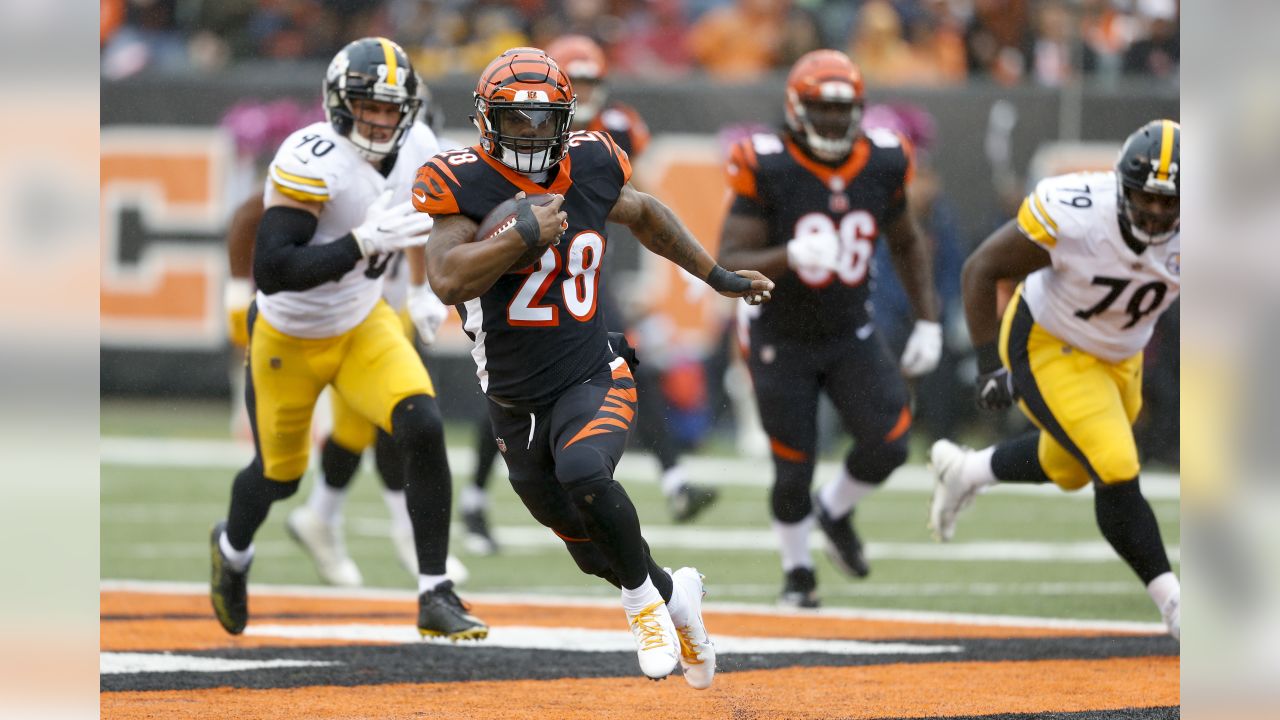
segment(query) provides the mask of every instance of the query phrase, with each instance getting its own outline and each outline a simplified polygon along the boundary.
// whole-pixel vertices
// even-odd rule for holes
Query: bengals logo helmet
[[[535,174],[549,170],[562,160],[568,151],[567,140],[576,105],[576,99],[570,80],[557,63],[540,48],[521,47],[507,50],[488,65],[482,73],[474,92],[475,115],[471,117],[481,136],[480,144],[486,153],[520,173]]]
[[[573,84],[579,97],[579,102],[576,111],[576,118],[580,124],[590,123],[607,102],[607,91],[603,83],[607,73],[607,60],[603,49],[592,39],[583,35],[563,35],[554,40],[546,47],[546,53],[557,62]]]
[[[349,140],[366,159],[376,162],[397,151],[403,144],[413,123],[417,118],[422,101],[419,95],[419,80],[404,50],[393,41],[380,37],[367,37],[349,43],[336,54],[328,67],[323,85],[325,115],[338,135]],[[390,139],[381,141],[366,137],[357,128],[358,114],[351,104],[352,100],[365,100],[397,104],[400,110],[399,120],[392,126]],[[360,120],[362,124],[379,125]]]
[[[847,157],[859,132],[864,104],[864,91],[861,73],[847,55],[840,51],[825,49],[809,52],[798,59],[789,73],[786,88],[786,120],[794,138],[801,143],[818,159],[834,162]]]
[[[1180,227],[1180,124],[1169,119],[1150,121],[1128,137],[1119,154],[1115,169],[1118,181],[1117,202],[1118,219],[1122,233],[1144,244],[1162,244],[1169,241]],[[1161,200],[1150,196],[1165,196]]]

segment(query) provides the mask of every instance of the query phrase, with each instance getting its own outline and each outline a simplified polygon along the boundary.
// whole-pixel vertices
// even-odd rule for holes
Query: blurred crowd
[[[575,33],[591,36],[606,48],[613,73],[665,78],[703,71],[727,82],[749,81],[786,68],[803,53],[821,47],[847,49],[872,84],[884,86],[946,86],[983,78],[1007,85],[1026,83],[1056,86],[1083,76],[1108,80],[1131,74],[1178,82],[1180,0],[290,0],[101,0],[101,66],[104,77],[122,78],[147,69],[217,69],[245,59],[326,60],[350,39],[381,34],[403,44],[424,76],[477,72],[500,51],[519,45],[543,46],[558,34]]]

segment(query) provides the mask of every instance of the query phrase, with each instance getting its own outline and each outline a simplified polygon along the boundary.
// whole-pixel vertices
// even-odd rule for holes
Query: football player
[[[626,104],[609,100],[606,81],[607,63],[604,51],[594,40],[582,35],[563,35],[552,41],[545,50],[566,73],[578,98],[570,131],[605,131],[633,162],[649,144],[650,132],[638,112]],[[676,522],[688,522],[713,504],[716,498],[716,489],[689,483],[679,460],[680,448],[670,433],[663,414],[666,403],[656,388],[659,376],[642,365],[637,371],[640,385],[655,387],[655,392],[642,394],[639,400],[638,417],[635,428],[640,445],[654,454],[662,470],[661,487]],[[498,451],[492,441],[489,419],[485,417],[478,428],[476,469],[472,485],[464,488],[460,503],[469,549],[476,554],[487,555],[497,553],[498,547],[490,530],[487,517],[488,500],[485,489]],[[611,331],[626,331],[616,312],[605,318]],[[610,295],[602,305],[607,308],[617,307]]]
[[[627,226],[647,249],[670,259],[726,296],[763,302],[774,285],[756,272],[731,273],[718,266],[668,207],[630,186],[631,161],[606,132],[570,132],[576,100],[569,79],[542,49],[512,48],[493,60],[480,76],[474,95],[479,144],[437,155],[421,169],[412,190],[416,206],[436,219],[426,258],[429,281],[444,302],[458,305],[473,348],[481,390],[487,395],[493,435],[508,467],[511,484],[534,518],[561,537],[580,569],[621,587],[623,608],[637,644],[640,667],[649,678],[664,679],[679,662],[690,686],[709,687],[714,673],[714,650],[701,619],[702,576],[692,567],[668,573],[651,558],[631,499],[613,476],[635,414],[637,390],[621,348],[611,345],[596,303],[607,247],[606,220]],[[518,199],[515,221],[493,238],[474,241],[480,223],[492,209],[513,196]],[[522,270],[510,272],[515,261],[528,252],[539,259]],[[552,194],[549,204],[535,205],[525,195]]]
[[[1138,453],[1131,427],[1142,405],[1142,353],[1158,320],[1180,291],[1180,125],[1172,120],[1156,120],[1142,127],[1127,138],[1113,172],[1073,174],[1043,179],[1021,204],[1017,216],[986,239],[965,264],[962,279],[966,321],[978,356],[977,402],[984,410],[1003,410],[1015,401],[1038,429],[981,450],[971,450],[941,439],[931,448],[931,462],[937,477],[928,520],[936,538],[945,542],[953,537],[957,513],[972,503],[977,491],[1000,482],[1052,482],[1068,492],[1092,484],[1097,524],[1104,537],[1141,579],[1174,638],[1180,635],[1180,583],[1171,568],[1153,510],[1140,491]],[[1001,318],[997,311],[997,283],[1023,277]]]
[[[403,465],[392,438],[354,410],[338,393],[328,392],[331,412],[331,429],[321,446],[318,476],[306,501],[287,515],[286,529],[312,559],[322,580],[333,585],[351,587],[362,585],[363,579],[358,567],[347,551],[342,524],[342,510],[350,482],[357,473],[364,450],[373,445],[377,470],[384,484],[383,497],[391,516],[391,536],[398,558],[407,571],[417,576],[416,548],[404,492]],[[395,254],[384,274],[383,297],[400,316],[406,334],[411,340],[415,329],[425,346],[430,346],[448,311],[425,283],[425,260],[422,248],[416,247]],[[247,198],[235,212],[226,238],[231,272],[225,291],[229,335],[233,345],[245,350],[248,337],[247,314],[254,297],[251,275],[253,243],[265,209],[260,195]],[[465,566],[451,554],[447,559],[447,576],[457,584],[464,583],[469,574]],[[421,84],[420,95],[427,101]]]
[[[772,522],[780,544],[784,582],[779,601],[786,606],[817,607],[816,580],[808,537],[815,521],[824,533],[831,562],[850,576],[865,577],[870,571],[851,517],[856,504],[886,480],[907,457],[911,415],[903,376],[916,377],[934,370],[940,357],[942,337],[932,280],[930,244],[920,235],[908,210],[906,188],[912,177],[912,150],[907,140],[893,131],[860,128],[865,93],[859,70],[843,52],[819,49],[800,57],[791,70],[786,84],[786,129],[779,133],[755,133],[732,147],[726,171],[734,198],[722,230],[720,260],[728,268],[752,268],[778,278],[777,300],[743,316],[749,367],[764,429],[769,437],[775,472],[771,501]],[[869,305],[869,270],[876,239],[884,234],[916,321],[901,358],[895,361],[873,322]],[[817,411],[821,392],[828,394],[855,444],[845,456],[840,475],[810,497],[817,446]]]
[[[403,459],[406,496],[415,539],[418,573],[420,634],[455,639],[484,638],[489,629],[466,610],[445,574],[452,489],[440,415],[432,383],[394,311],[382,299],[382,277],[397,251],[425,244],[432,220],[415,210],[405,192],[418,166],[440,149],[432,132],[417,119],[416,78],[404,50],[385,38],[363,38],[344,47],[329,64],[323,87],[327,120],[302,128],[285,140],[270,165],[253,256],[253,279],[258,291],[246,321],[249,336],[246,399],[255,442],[255,459],[235,477],[227,520],[216,523],[211,536],[211,600],[216,616],[228,633],[239,634],[248,622],[247,577],[253,554],[252,539],[274,503],[295,493],[308,462],[311,416],[320,391],[329,385],[357,412],[391,435]]]

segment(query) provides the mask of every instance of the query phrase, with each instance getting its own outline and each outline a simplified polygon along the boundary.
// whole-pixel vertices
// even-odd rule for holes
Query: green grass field
[[[858,507],[858,527],[872,555],[873,575],[864,581],[847,580],[825,560],[815,536],[820,592],[827,607],[837,606],[1159,622],[1159,617],[1133,573],[1109,551],[1095,527],[1091,500],[1053,491],[1023,493],[998,489],[985,495],[962,518],[954,544],[934,545],[925,528],[928,494],[921,465],[900,469],[888,486]],[[212,523],[225,515],[235,466],[247,460],[242,448],[228,445],[226,403],[102,402],[101,531],[102,578],[201,581],[208,577],[207,534]],[[708,577],[708,600],[771,603],[780,587],[781,573],[767,514],[770,462],[704,456],[693,470],[694,480],[718,483],[722,500],[692,525],[672,525],[656,483],[657,465],[637,456],[624,462],[618,475],[635,501],[657,561],[668,566],[695,565]],[[612,596],[615,589],[579,573],[556,539],[534,523],[500,476],[490,482],[494,522],[505,551],[492,559],[467,556],[455,523],[453,548],[472,572],[465,591],[536,593]],[[411,588],[414,580],[399,567],[386,533],[389,526],[378,483],[366,461],[347,504],[347,542],[370,587]],[[283,517],[309,491],[310,475],[297,496],[276,507],[258,535],[254,582],[313,584],[320,582],[308,560],[283,532]],[[1169,548],[1180,545],[1177,490],[1167,483],[1145,483]],[[456,487],[470,477],[470,427],[458,426],[449,433]],[[828,466],[819,470],[818,484],[827,481],[834,472]]]

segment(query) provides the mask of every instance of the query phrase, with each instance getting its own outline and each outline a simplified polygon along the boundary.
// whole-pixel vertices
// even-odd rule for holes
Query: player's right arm
[[[1031,241],[1020,231],[1016,220],[1011,220],[987,238],[964,263],[961,281],[966,320],[973,345],[982,354],[988,346],[993,353],[998,333],[1000,320],[997,310],[997,285],[1000,280],[1020,278],[1050,264],[1051,260],[1048,251]]]
[[[755,270],[769,277],[779,277],[788,271],[788,258],[786,245],[768,247],[768,230],[765,207],[760,202],[757,184],[755,151],[748,140],[732,146],[726,168],[727,180],[733,194],[730,209],[722,227],[717,261],[727,269],[733,271],[745,269]]]
[[[427,278],[436,295],[446,304],[459,304],[478,297],[489,289],[531,245],[546,246],[559,239],[567,216],[560,209],[564,198],[558,194],[553,201],[542,207],[527,202],[520,212],[528,212],[529,216],[517,220],[516,225],[488,240],[472,242],[479,225],[467,217],[457,213],[434,216],[435,222],[431,239],[426,248]],[[431,206],[420,203],[415,197],[414,201],[420,212]]]
[[[252,278],[252,259],[256,232],[264,211],[262,196],[255,194],[245,200],[235,211],[230,222],[226,239],[229,267],[229,275],[224,290],[224,305],[228,315],[228,331],[232,343],[241,348],[248,345],[247,313],[254,296]]]
[[[308,244],[316,232],[323,203],[290,197],[273,187],[268,192],[267,207],[259,224],[253,254],[253,277],[258,288],[267,295],[283,291],[303,291],[339,279],[353,268],[363,256],[359,243],[351,233],[333,242],[313,246]]]

